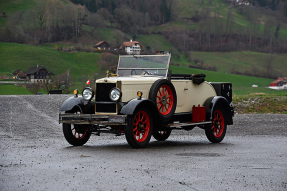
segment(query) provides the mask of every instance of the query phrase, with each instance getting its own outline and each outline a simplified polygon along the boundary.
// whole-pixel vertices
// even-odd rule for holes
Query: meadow
[[[18,69],[25,71],[30,67],[37,65],[42,65],[55,74],[55,76],[63,73],[69,70],[75,85],[72,87],[81,89],[83,82],[90,78],[101,77],[105,75],[105,69],[100,68],[97,63],[102,53],[86,52],[80,52],[76,51],[72,52],[65,52],[54,49],[56,44],[52,44],[41,46],[35,46],[11,43],[0,43],[0,58],[1,62],[0,69],[0,76],[7,75],[11,76],[13,72]],[[233,85],[234,95],[267,94],[265,95],[287,95],[282,91],[278,91],[265,88],[275,79],[262,78],[231,74],[227,71],[228,67],[249,68],[253,66],[264,67],[264,65],[260,65],[270,54],[247,52],[235,52],[225,53],[203,52],[193,52],[193,54],[203,59],[210,64],[217,65],[219,72],[208,71],[199,69],[189,68],[187,59],[182,55],[178,58],[172,58],[173,62],[179,63],[179,66],[171,65],[170,67],[173,73],[185,73],[190,74],[205,73],[207,81],[222,82],[232,82]],[[287,60],[287,54],[278,54],[273,66],[276,70],[287,71],[287,66],[283,60]],[[159,38],[160,46],[170,46],[167,42]],[[152,42],[152,38],[158,38],[158,36],[143,37],[148,42]],[[258,85],[258,88],[251,88],[254,84]],[[58,47],[64,47],[65,45],[59,44]],[[243,64],[241,63],[245,60]]]

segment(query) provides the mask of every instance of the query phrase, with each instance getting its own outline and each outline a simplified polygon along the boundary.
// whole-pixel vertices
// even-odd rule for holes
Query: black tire
[[[81,146],[85,144],[89,139],[91,135],[91,132],[86,129],[86,128],[81,125],[67,124],[63,123],[63,130],[64,136],[68,143],[74,146]],[[69,113],[80,113],[78,109],[73,112],[66,112]]]
[[[153,133],[153,137],[158,141],[165,141],[170,136],[171,132],[171,130],[164,130],[162,131],[154,131]]]
[[[156,81],[155,81],[153,85],[151,87],[149,94],[149,99],[156,104],[158,111],[160,120],[165,123],[167,123],[172,117],[176,109],[177,103],[177,98],[175,89],[172,83],[169,81],[165,79],[161,79]]]
[[[214,107],[213,113],[212,124],[206,127],[205,129],[205,133],[209,141],[213,143],[219,143],[224,139],[226,132],[227,128],[226,121],[226,115],[224,109],[217,107],[215,109]]]
[[[126,139],[130,146],[131,146],[135,148],[142,148],[146,147],[150,140],[153,132],[153,121],[151,113],[147,108],[143,107],[144,108],[139,108],[135,110],[134,114],[130,116],[128,116],[127,121],[128,123],[125,129],[125,135]]]

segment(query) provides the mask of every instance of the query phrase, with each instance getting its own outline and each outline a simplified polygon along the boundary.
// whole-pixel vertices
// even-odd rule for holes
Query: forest
[[[79,42],[83,36],[91,38],[98,41],[106,39],[97,39],[96,30],[103,28],[111,28],[125,35],[114,35],[118,38],[110,43],[114,47],[118,47],[128,36],[136,41],[139,35],[160,34],[166,38],[179,52],[194,51],[232,51],[245,50],[265,52],[287,52],[287,33],[286,29],[287,11],[287,2],[283,0],[249,0],[249,5],[239,6],[236,0],[193,0],[186,4],[191,7],[187,14],[182,14],[182,4],[188,1],[162,0],[124,0],[120,1],[112,0],[74,0],[68,1],[49,0],[37,2],[34,9],[22,10],[17,11],[12,14],[7,13],[2,9],[2,15],[5,19],[5,26],[0,28],[0,40],[4,42],[9,42],[24,43],[36,45],[60,41],[70,41]],[[245,18],[240,20],[239,16]],[[221,7],[227,7],[223,10]],[[170,26],[165,28],[161,26]],[[151,47],[145,47],[147,50]],[[158,25],[159,29],[155,29]]]

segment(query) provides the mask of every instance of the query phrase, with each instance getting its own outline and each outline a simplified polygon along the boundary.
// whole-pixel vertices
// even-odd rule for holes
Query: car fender
[[[226,115],[227,125],[232,125],[233,123],[233,115],[232,110],[227,100],[227,99],[222,96],[214,96],[216,97],[211,97],[206,100],[204,104],[204,105],[206,108],[206,119],[208,120],[212,120],[213,116],[213,112],[215,108],[217,106],[223,109],[224,109]]]
[[[137,108],[143,106],[149,108],[153,115],[154,117],[154,114],[157,114],[157,110],[156,106],[153,102],[149,100],[144,98],[140,99],[134,98],[136,99],[133,99],[123,106],[120,112],[122,114],[128,115],[132,115]]]
[[[71,97],[69,98],[63,102],[63,103],[60,108],[60,111],[68,111],[72,110],[75,106],[83,104],[84,100],[82,97]]]
[[[81,96],[77,97],[71,97],[64,101],[60,108],[60,112],[65,111],[69,111],[73,109],[74,107],[78,107],[81,111],[81,113],[87,114],[91,114],[95,113],[95,102],[91,101],[84,100]]]

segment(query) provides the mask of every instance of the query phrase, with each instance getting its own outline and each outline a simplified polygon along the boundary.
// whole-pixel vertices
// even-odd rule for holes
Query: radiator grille
[[[109,95],[110,92],[112,88],[116,87],[116,84],[114,83],[99,83],[97,84],[96,85],[96,112],[111,113],[116,113],[116,102],[111,101]],[[107,102],[105,103],[99,103],[101,102]]]
[[[112,88],[116,87],[116,84],[114,83],[98,83],[100,84],[96,84],[96,101],[111,101],[109,97],[109,94]]]

